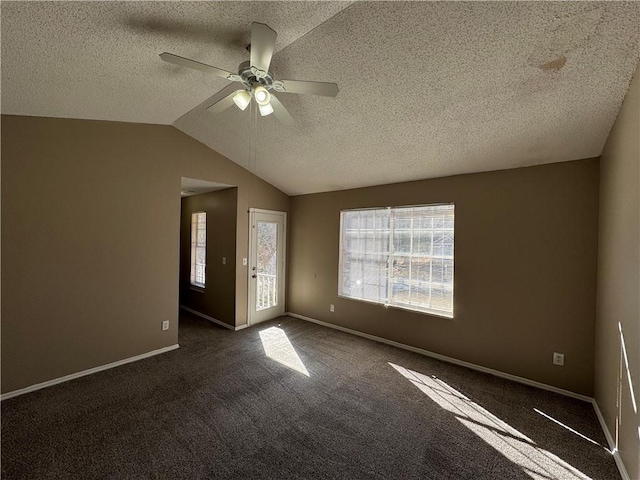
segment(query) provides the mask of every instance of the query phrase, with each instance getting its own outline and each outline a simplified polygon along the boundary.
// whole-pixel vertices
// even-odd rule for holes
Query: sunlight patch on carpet
[[[466,427],[508,459],[521,467],[526,474],[535,479],[591,480],[592,479],[552,453],[537,446],[535,442],[488,411],[443,381],[433,376],[424,375],[389,362],[389,365],[400,373],[442,408],[450,412]]]
[[[275,327],[271,327],[259,332],[260,336],[266,356],[278,362],[283,365],[309,377],[309,373],[302,362],[286,334],[281,328]]]

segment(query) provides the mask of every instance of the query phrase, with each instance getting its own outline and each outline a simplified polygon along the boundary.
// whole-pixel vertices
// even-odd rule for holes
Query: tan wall
[[[129,357],[177,343],[179,272],[180,185],[182,176],[238,186],[237,210],[236,281],[236,325],[246,324],[247,272],[241,261],[248,251],[248,207],[289,211],[289,197],[222,156],[170,126],[13,116],[2,116],[2,393]],[[171,320],[170,331],[161,332],[162,320]]]
[[[596,355],[595,398],[611,433],[615,435],[617,418],[619,430],[619,442],[617,447],[631,478],[640,478],[640,414],[634,411],[632,400],[633,394],[640,409],[640,185],[640,70],[638,70],[607,142],[601,159],[599,260],[598,265],[598,299],[596,337]],[[623,333],[629,365],[628,372],[623,359],[622,379],[620,373],[621,358],[623,346],[619,329]],[[620,389],[620,410],[616,401]],[[633,391],[629,384],[629,377],[633,383]]]
[[[598,162],[596,159],[311,195],[292,197],[289,293],[289,311],[537,381],[587,395],[593,394],[593,377],[598,201]],[[445,319],[337,297],[339,234],[339,214],[341,209],[365,207],[439,203],[456,202],[455,237],[454,320]],[[565,353],[566,367],[552,366],[553,351]],[[330,303],[335,304],[335,313],[328,312]]]
[[[180,276],[180,304],[233,326],[235,322],[235,311],[236,297],[235,293],[236,279],[235,263],[236,241],[237,187],[183,198],[181,203]],[[196,212],[206,212],[207,218],[206,280],[204,289],[193,287],[190,283],[191,235],[191,215]],[[223,256],[227,261],[223,265]]]

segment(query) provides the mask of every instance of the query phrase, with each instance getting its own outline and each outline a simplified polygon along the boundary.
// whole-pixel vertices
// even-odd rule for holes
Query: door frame
[[[282,280],[279,284],[278,289],[278,297],[282,305],[283,314],[286,313],[285,304],[285,298],[287,247],[286,241],[287,235],[287,212],[263,209],[255,208],[249,208],[249,228],[247,278],[247,327],[261,322],[254,322],[255,308],[255,298],[256,288],[252,286],[252,263],[255,252],[253,243],[254,230],[253,226],[256,212],[258,214],[268,214],[282,216],[283,223],[282,246]]]

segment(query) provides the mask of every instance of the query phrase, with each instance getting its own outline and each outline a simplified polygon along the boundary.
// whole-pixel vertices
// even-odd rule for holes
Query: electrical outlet
[[[226,265],[226,257],[222,257],[222,264],[225,265]]]
[[[553,355],[553,364],[556,365],[560,366],[564,366],[564,354],[556,352],[554,352]]]
[[[162,324],[162,331],[165,331],[169,329],[169,321],[163,321]]]
[[[334,304],[330,304],[330,312],[335,312],[335,309]]]

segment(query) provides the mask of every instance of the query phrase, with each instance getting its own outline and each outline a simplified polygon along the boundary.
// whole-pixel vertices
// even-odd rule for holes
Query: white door
[[[284,315],[285,256],[286,222],[286,212],[280,212],[256,209],[250,209],[249,278],[249,315],[248,324],[251,325]]]

